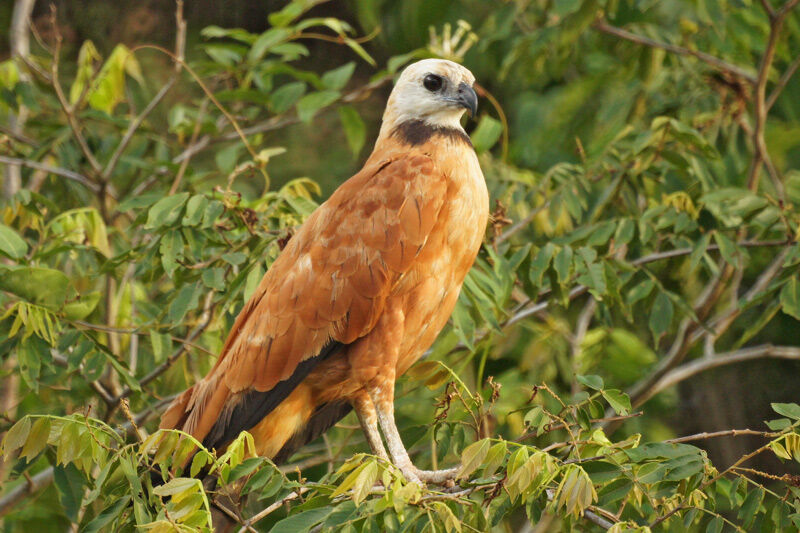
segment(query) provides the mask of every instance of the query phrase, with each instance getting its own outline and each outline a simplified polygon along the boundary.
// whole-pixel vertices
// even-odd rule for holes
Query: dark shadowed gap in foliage
[[[721,367],[712,372],[702,373],[682,383],[678,392],[680,403],[673,422],[677,434],[682,435],[719,431],[734,428],[746,428],[763,431],[767,431],[764,421],[780,418],[769,405],[774,402],[798,402],[797,383],[785,377],[800,375],[800,363],[791,361],[763,360]],[[744,455],[765,444],[766,440],[757,436],[736,436],[701,441],[695,444],[707,451],[712,462],[719,470],[727,468]],[[782,461],[771,453],[763,453],[751,459],[746,466],[779,476],[787,473],[800,474],[800,465],[793,461]]]

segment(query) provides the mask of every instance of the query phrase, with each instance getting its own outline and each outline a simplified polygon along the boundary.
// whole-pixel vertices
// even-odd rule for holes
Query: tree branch
[[[0,155],[0,162],[4,163],[15,164],[20,166],[39,170],[57,175],[79,183],[83,185],[96,194],[101,188],[94,182],[85,176],[76,172],[70,170],[52,166],[27,159],[16,158]]]
[[[10,491],[0,499],[0,518],[15,508],[16,504],[28,496],[33,494],[52,483],[53,479],[54,471],[53,467],[49,467],[44,470],[34,475],[25,483]]]
[[[770,94],[766,102],[766,110],[769,111],[791,78],[800,66],[800,56],[799,54],[784,72]]]
[[[252,517],[246,520],[242,527],[240,528],[238,533],[246,533],[250,527],[270,514],[280,508],[285,504],[296,499],[306,492],[308,492],[310,489],[306,487],[300,487],[297,491],[290,494],[280,500],[276,501]]]
[[[754,110],[755,126],[753,130],[753,143],[755,150],[748,174],[747,187],[754,192],[758,187],[761,164],[766,164],[768,172],[777,192],[782,208],[785,203],[785,192],[783,183],[769,157],[764,136],[764,131],[769,107],[766,103],[766,86],[768,81],[769,71],[773,62],[777,43],[779,39],[785,18],[792,9],[798,4],[800,0],[789,0],[775,13],[767,3],[767,12],[770,22],[770,31],[766,47],[761,59],[755,85],[754,104]]]
[[[214,292],[212,290],[207,294],[201,321],[190,333],[180,347],[175,350],[165,361],[145,376],[139,380],[139,385],[144,386],[154,380],[169,369],[187,350],[192,341],[200,335],[210,324],[213,317],[213,310],[214,306],[212,303]],[[115,403],[118,403],[121,399],[126,398],[132,393],[132,389],[127,384],[115,399]]]
[[[723,71],[745,80],[754,85],[758,79],[748,72],[737,66],[709,54],[675,45],[654,40],[608,24],[606,21],[601,19],[595,22],[592,27],[600,31],[635,43],[654,48],[662,49],[679,55],[695,57],[700,60],[718,70]]]
[[[775,346],[767,344],[718,354],[711,358],[703,358],[692,361],[674,369],[663,376],[641,397],[641,403],[658,393],[702,372],[727,365],[764,358],[774,358],[792,360],[800,360],[800,348],[787,346]]]
[[[30,53],[30,36],[28,28],[35,0],[15,0],[9,34],[9,40],[12,57],[17,57],[23,60],[27,59]],[[3,192],[6,198],[10,198],[21,189],[21,177],[20,166],[16,164],[9,164],[6,169],[6,175],[3,184]],[[16,112],[10,111],[8,115],[9,129],[14,136],[21,135],[28,116],[28,108],[21,104]],[[21,71],[21,81],[29,81],[28,74]]]

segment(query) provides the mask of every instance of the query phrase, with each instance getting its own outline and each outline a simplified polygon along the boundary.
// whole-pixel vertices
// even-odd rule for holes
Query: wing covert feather
[[[447,180],[427,155],[406,155],[401,157],[369,164],[345,183],[311,215],[273,264],[236,320],[217,362],[207,377],[196,385],[187,406],[191,411],[185,429],[202,439],[217,419],[224,405],[218,391],[202,390],[210,386],[227,388],[230,394],[248,390],[269,391],[278,383],[289,379],[300,363],[319,354],[330,341],[348,344],[365,335],[374,327],[395,284],[410,267],[430,234],[446,196]]]

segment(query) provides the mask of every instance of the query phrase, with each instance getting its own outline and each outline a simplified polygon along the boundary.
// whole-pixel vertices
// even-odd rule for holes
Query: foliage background
[[[476,74],[483,98],[477,124],[468,124],[497,210],[451,323],[428,355],[398,386],[398,422],[419,466],[463,464],[457,486],[419,489],[404,484],[391,467],[367,456],[357,423],[349,418],[278,471],[269,462],[248,458],[246,436],[214,463],[224,481],[247,480],[248,501],[226,503],[241,523],[259,530],[456,530],[539,531],[616,529],[770,531],[798,528],[798,396],[800,292],[796,238],[800,197],[800,29],[797,1],[398,1],[190,2],[176,21],[175,5],[164,2],[61,1],[54,4],[6,1],[0,9],[1,33],[15,45],[10,16],[15,5],[33,4],[30,52],[0,48],[0,163],[7,167],[0,225],[0,338],[3,450],[0,501],[3,531],[132,530],[135,523],[159,530],[207,528],[210,500],[224,496],[228,483],[208,494],[196,481],[180,477],[159,490],[149,486],[148,468],[164,469],[193,450],[174,436],[148,437],[168,399],[207,371],[240,307],[296,225],[358,167],[370,149],[394,73],[415,58],[437,55],[459,59]]]

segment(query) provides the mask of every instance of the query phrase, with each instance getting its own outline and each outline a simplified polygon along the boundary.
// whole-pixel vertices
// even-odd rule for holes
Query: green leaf
[[[239,143],[233,143],[217,151],[215,155],[215,162],[218,169],[225,174],[231,173],[235,168],[240,155],[244,147]]]
[[[198,194],[193,196],[187,201],[186,212],[181,222],[182,226],[197,226],[201,221],[209,202],[207,196],[200,194]]]
[[[199,480],[192,478],[175,478],[162,485],[154,488],[153,493],[160,496],[171,496],[192,490],[203,490]]]
[[[483,115],[481,118],[477,127],[471,135],[471,140],[476,152],[480,153],[491,149],[496,144],[503,132],[503,127],[501,122],[487,115]]]
[[[110,114],[116,105],[125,98],[125,73],[142,83],[141,69],[133,53],[124,45],[118,44],[112,51],[93,83],[89,93],[88,102],[91,107]]]
[[[735,265],[739,264],[740,254],[739,250],[732,240],[719,231],[714,234],[714,239],[718,245],[720,253],[727,263]]]
[[[358,113],[352,106],[341,106],[338,110],[339,115],[345,134],[348,144],[352,152],[354,157],[358,156],[364,146],[366,138],[366,126]]]
[[[305,123],[309,123],[316,113],[323,108],[330,105],[338,99],[340,95],[339,91],[323,90],[315,93],[311,93],[301,98],[297,104],[298,118]]]
[[[357,505],[363,501],[368,495],[378,477],[379,471],[377,463],[371,460],[360,473],[353,486],[352,491],[352,497],[355,504]]]
[[[172,224],[177,221],[189,196],[189,192],[185,192],[165,197],[158,201],[149,209],[147,221],[145,225],[145,229],[153,229]]]
[[[580,383],[586,386],[591,389],[599,391],[603,389],[604,385],[603,379],[599,376],[595,375],[576,375],[576,380]]]
[[[488,439],[483,439],[470,445],[464,449],[461,455],[461,464],[456,478],[462,479],[466,478],[480,467],[488,453],[492,442]]]
[[[780,304],[781,302],[783,312],[800,321],[800,282],[797,275],[790,278],[783,286],[780,293]]]
[[[550,241],[541,248],[539,250],[531,263],[529,277],[534,286],[540,287],[542,283],[544,275],[548,268],[555,253],[555,247]]]
[[[321,78],[322,85],[327,89],[337,91],[342,89],[350,79],[355,69],[355,62],[349,62],[342,66],[331,70],[324,73]]]
[[[716,516],[709,522],[706,528],[706,533],[722,533],[724,525],[724,519],[720,516]]]
[[[774,411],[781,415],[788,417],[795,420],[800,420],[800,405],[793,403],[772,403],[771,405]]]
[[[26,416],[13,425],[8,431],[2,441],[2,451],[4,455],[8,455],[20,448],[26,443],[31,430],[31,419]]]
[[[651,309],[649,321],[649,327],[656,342],[668,330],[672,321],[673,313],[673,304],[667,295],[663,292],[659,292],[655,299],[654,303]]]
[[[38,392],[39,384],[39,379],[42,363],[42,354],[49,358],[49,352],[50,346],[42,339],[36,336],[31,336],[22,340],[19,344],[17,350],[17,357],[20,373],[28,386],[36,392]]]
[[[49,438],[51,425],[49,417],[41,417],[34,422],[31,428],[21,452],[19,456],[27,458],[31,462],[45,447]]]
[[[281,27],[286,26],[300,16],[308,8],[313,5],[312,3],[298,2],[289,2],[284,8],[279,11],[268,14],[268,20],[270,24],[275,27]]]
[[[159,247],[159,251],[161,255],[161,262],[167,276],[171,278],[179,265],[177,260],[183,257],[183,239],[179,230],[171,230],[164,234],[161,239]]]
[[[306,84],[300,81],[288,83],[275,90],[270,96],[270,101],[273,111],[278,114],[285,112],[301,98],[306,90]]]
[[[154,362],[159,363],[165,360],[172,348],[172,341],[170,335],[160,333],[154,329],[151,329],[149,334],[153,355]]]
[[[69,280],[62,272],[53,269],[40,267],[27,267],[5,266],[0,265],[0,290],[4,290],[32,303],[53,309],[60,309],[63,305],[66,298]]]
[[[498,467],[500,467],[505,459],[507,451],[507,446],[504,440],[493,445],[488,451],[483,461],[483,477],[488,477],[494,474]]]
[[[270,533],[280,533],[284,532],[301,533],[307,533],[312,527],[326,519],[333,511],[333,507],[321,507],[312,509],[290,516],[279,521],[270,529]]]
[[[87,40],[82,43],[78,56],[76,76],[70,88],[70,93],[69,98],[71,104],[75,105],[80,97],[84,92],[94,76],[95,68],[95,64],[100,62],[102,58],[91,40]]]
[[[631,407],[631,403],[628,395],[616,389],[607,389],[600,392],[612,408],[618,415],[626,415],[630,413]]]
[[[131,495],[124,495],[114,501],[93,518],[85,527],[81,529],[81,533],[100,533],[104,531],[111,531],[108,527],[110,523],[119,518],[121,511],[127,507],[130,503]]]
[[[569,280],[572,269],[572,263],[573,251],[571,247],[567,245],[565,245],[556,256],[553,262],[553,266],[557,274],[559,283],[563,285],[565,283]]]
[[[184,285],[179,291],[177,295],[169,306],[168,315],[171,325],[178,325],[189,310],[193,309],[197,306],[202,286],[198,285]]]
[[[211,200],[207,206],[203,215],[203,219],[202,228],[210,228],[215,224],[220,215],[224,212],[225,208],[224,204],[218,200]]]
[[[272,28],[261,34],[253,44],[248,54],[248,60],[251,62],[256,62],[262,59],[263,57],[271,48],[288,40],[292,33],[291,29],[283,28]]]
[[[94,291],[87,294],[80,295],[79,299],[66,304],[63,307],[63,312],[67,319],[72,320],[80,320],[84,319],[92,313],[99,303],[101,296],[101,291]]]
[[[68,518],[73,522],[77,522],[79,512],[83,496],[86,480],[74,464],[70,463],[64,466],[56,465],[53,470],[54,478],[54,483],[58,490],[60,501]]]
[[[28,247],[27,243],[18,235],[16,231],[7,226],[0,224],[0,253],[1,253],[12,259],[20,259],[27,253]]]
[[[738,516],[743,522],[745,529],[749,529],[753,522],[758,511],[765,494],[764,489],[760,487],[758,487],[751,490],[747,495],[739,510]]]

